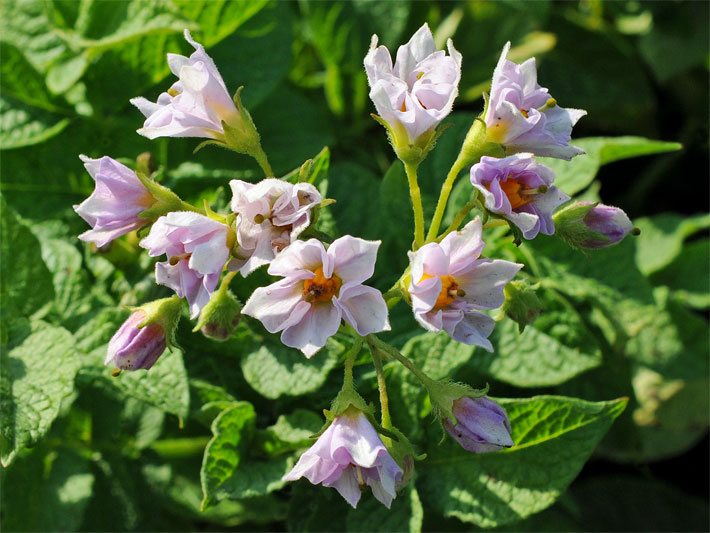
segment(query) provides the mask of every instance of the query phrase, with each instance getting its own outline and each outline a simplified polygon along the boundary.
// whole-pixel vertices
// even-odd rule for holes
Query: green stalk
[[[417,175],[417,165],[405,162],[404,164],[409,186],[410,196],[412,201],[415,229],[414,230],[414,250],[418,249],[424,242],[424,216],[420,189],[418,184]]]
[[[378,351],[371,349],[371,354],[376,372],[381,410],[381,424],[383,428],[390,429],[392,426],[389,410],[389,404],[386,384],[381,357]]]

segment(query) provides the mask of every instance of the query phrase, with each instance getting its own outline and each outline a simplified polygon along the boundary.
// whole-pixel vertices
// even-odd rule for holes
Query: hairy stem
[[[452,189],[456,179],[466,163],[466,158],[463,152],[461,152],[452,166],[443,184],[432,221],[427,236],[427,241],[432,241],[436,239]]]
[[[381,409],[381,424],[383,428],[388,429],[392,427],[389,410],[389,406],[386,382],[384,374],[381,356],[377,350],[370,349],[376,373],[379,392],[379,397]]]
[[[403,355],[394,347],[378,338],[373,334],[371,334],[366,337],[366,341],[373,351],[377,351],[384,356],[398,361],[417,377],[428,390],[434,380],[430,378],[422,371],[409,359]]]
[[[415,229],[414,230],[414,250],[418,249],[424,242],[424,216],[420,189],[418,184],[417,175],[417,166],[410,163],[404,163],[406,175],[408,180],[409,188],[413,209]]]
[[[478,194],[476,193],[474,197],[462,207],[456,215],[454,219],[444,233],[437,237],[436,241],[439,242],[445,237],[452,232],[457,230],[460,226],[466,217],[473,209],[479,205]]]
[[[259,143],[253,155],[255,159],[264,173],[265,177],[273,177],[274,175],[273,171],[269,162],[266,154],[261,146],[261,144]]]

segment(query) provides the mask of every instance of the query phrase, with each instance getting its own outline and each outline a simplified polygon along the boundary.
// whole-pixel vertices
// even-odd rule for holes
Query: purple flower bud
[[[634,230],[634,226],[624,211],[616,207],[599,204],[591,209],[583,218],[583,223],[592,231],[600,234],[599,239],[590,235],[580,243],[580,246],[593,249],[607,247],[618,243]],[[579,202],[583,204],[586,202]]]
[[[147,319],[147,313],[140,309],[131,314],[127,320],[120,327],[109,342],[107,356],[105,360],[105,365],[112,365],[122,370],[148,369],[152,367],[164,351],[166,347],[166,333],[161,323],[153,322],[142,327],[139,325]]]
[[[461,397],[453,402],[453,412],[456,418],[456,425],[452,424],[448,418],[444,418],[444,426],[451,436],[467,451],[478,453],[497,451],[504,447],[509,447],[514,445],[511,435],[511,427],[505,410],[500,405],[484,396],[479,398]]]
[[[80,157],[85,167],[96,183],[96,187],[91,196],[73,209],[93,228],[78,236],[82,240],[95,243],[98,248],[104,246],[113,240],[145,225],[148,221],[139,215],[154,203],[155,199],[141,182],[134,171],[108,156],[97,159],[91,159],[81,154]]]

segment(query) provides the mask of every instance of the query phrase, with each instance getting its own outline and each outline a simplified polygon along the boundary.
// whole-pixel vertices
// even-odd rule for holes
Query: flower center
[[[191,257],[191,253],[184,253],[179,255],[173,256],[171,256],[168,261],[171,266],[174,266],[178,264],[182,259],[189,260]]]
[[[535,188],[523,188],[522,184],[514,178],[509,177],[499,183],[501,188],[506,195],[510,203],[512,209],[516,209],[532,201],[537,194],[545,193],[549,188],[545,185]]]
[[[303,286],[303,293],[304,300],[310,303],[323,302],[330,302],[333,296],[337,295],[342,284],[342,280],[334,275],[329,278],[325,278],[322,267],[318,267],[314,273],[315,277],[304,281]]]
[[[525,109],[521,108],[520,107],[520,111],[522,115],[526,118],[529,118],[529,111]]]
[[[460,287],[452,275],[445,275],[440,277],[442,284],[441,290],[434,305],[434,310],[440,310],[452,304],[457,296],[461,297],[465,296],[465,291],[459,288]],[[425,273],[421,278],[420,283],[425,280],[434,277]]]

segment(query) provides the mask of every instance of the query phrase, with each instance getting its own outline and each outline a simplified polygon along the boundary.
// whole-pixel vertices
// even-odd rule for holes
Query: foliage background
[[[301,2],[165,0],[145,1],[4,0],[0,5],[0,152],[2,204],[2,369],[0,411],[0,450],[4,464],[0,516],[4,530],[371,530],[470,530],[472,525],[530,530],[706,530],[708,526],[708,226],[708,4],[704,2],[481,2]],[[278,479],[320,423],[318,413],[337,390],[340,377],[332,370],[343,347],[337,339],[312,364],[244,327],[225,345],[191,334],[186,320],[180,328],[181,352],[166,355],[150,373],[112,378],[101,364],[107,340],[126,314],[118,308],[165,294],[152,281],[151,264],[129,238],[96,255],[74,237],[86,228],[70,208],[91,193],[93,186],[77,155],[131,159],[148,150],[166,171],[165,182],[186,198],[226,206],[228,178],[258,178],[258,170],[247,158],[209,148],[193,157],[194,139],[147,140],[135,134],[143,119],[127,100],[137,95],[153,99],[169,84],[165,52],[190,52],[180,33],[187,26],[205,44],[232,90],[241,85],[277,175],[284,174],[329,145],[330,167],[319,183],[338,202],[320,223],[322,229],[384,240],[375,285],[386,289],[404,265],[408,240],[391,221],[410,218],[404,180],[379,127],[371,120],[362,60],[373,32],[390,48],[401,43],[426,20],[442,42],[450,35],[465,58],[461,92],[449,129],[421,170],[422,188],[430,208],[471,118],[482,106],[481,96],[504,41],[512,39],[517,59],[537,55],[541,81],[562,105],[589,110],[575,131],[576,137],[638,136],[622,140],[592,139],[581,142],[590,154],[558,168],[566,191],[624,207],[642,230],[642,236],[606,252],[579,256],[549,238],[522,248],[546,284],[543,294],[549,310],[520,338],[508,322],[499,326],[494,357],[419,335],[404,305],[393,314],[394,340],[434,375],[450,373],[475,385],[488,380],[496,396],[525,398],[556,393],[597,401],[629,396],[628,406],[569,489],[563,490],[585,462],[564,459],[580,446],[585,459],[619,410],[617,404],[560,404],[542,399],[511,404],[511,416],[535,421],[530,431],[544,440],[554,437],[554,421],[577,417],[590,433],[571,433],[506,463],[513,470],[506,479],[485,478],[487,469],[498,473],[495,457],[472,463],[447,461],[457,450],[435,444],[440,436],[426,415],[426,403],[403,373],[389,368],[398,424],[432,455],[419,467],[418,490],[404,492],[388,515],[365,498],[358,512],[349,511],[333,492],[301,483],[283,489]],[[215,503],[200,513],[202,459],[211,427],[231,436],[210,446],[237,476],[202,468]],[[360,385],[374,399],[373,377],[363,364]],[[242,298],[266,275],[251,277],[236,288]],[[519,254],[501,241],[488,253]],[[684,147],[646,141],[642,138],[681,142]],[[670,153],[623,161],[627,158],[662,152]],[[550,470],[558,457],[562,470]]]

